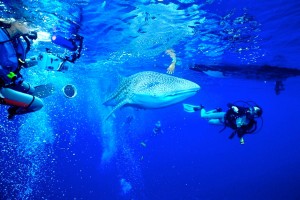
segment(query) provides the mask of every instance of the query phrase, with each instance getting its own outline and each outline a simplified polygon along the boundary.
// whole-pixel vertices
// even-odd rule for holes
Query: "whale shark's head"
[[[135,83],[133,93],[135,94],[132,96],[131,103],[134,105],[144,108],[158,108],[168,106],[182,101],[196,94],[200,89],[199,85],[191,81],[169,75],[159,73],[155,72],[141,72],[143,73],[141,77],[139,77],[139,81]]]

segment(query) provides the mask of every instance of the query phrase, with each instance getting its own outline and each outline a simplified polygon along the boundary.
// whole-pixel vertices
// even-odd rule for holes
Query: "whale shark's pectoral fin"
[[[126,104],[128,104],[128,100],[126,99],[122,101],[115,106],[113,108],[109,114],[107,115],[105,119],[107,120],[115,111]]]

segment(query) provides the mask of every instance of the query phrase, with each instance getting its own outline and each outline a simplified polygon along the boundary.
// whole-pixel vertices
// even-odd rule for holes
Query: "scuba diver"
[[[200,111],[200,116],[209,120],[208,123],[213,124],[220,125],[224,125],[224,128],[219,132],[221,132],[227,127],[228,127],[234,130],[229,137],[231,140],[236,134],[240,140],[240,144],[244,144],[244,140],[243,136],[246,134],[250,134],[254,133],[257,129],[257,122],[255,119],[262,116],[262,108],[257,105],[252,105],[246,101],[247,106],[239,106],[234,104],[228,103],[228,110],[223,113],[221,108],[217,108],[209,111],[206,111],[202,105],[198,106],[187,104],[183,104],[185,112],[191,112]]]
[[[37,32],[31,31],[29,27],[26,24],[14,19],[0,19],[0,104],[11,106],[8,109],[8,119],[13,119],[15,115],[20,115],[40,110],[43,106],[43,102],[41,99],[52,94],[54,90],[53,86],[49,84],[32,87],[29,83],[25,82],[21,74],[21,69],[31,67],[35,65],[49,69],[54,69],[58,71],[63,71],[68,69],[66,63],[67,61],[73,63],[79,58],[82,50],[83,36],[75,35],[68,39],[58,36],[52,37],[52,42],[65,48],[73,52],[70,56],[61,57],[55,56],[49,52],[40,54],[39,56],[34,56],[26,60],[26,55],[30,50],[31,40],[37,40]],[[75,97],[77,93],[75,87],[68,87],[68,94],[73,94]]]
[[[43,101],[38,97],[34,96],[35,88],[30,85],[31,84],[25,82],[20,72],[22,68],[32,67],[26,61],[26,55],[30,49],[30,41],[28,40],[33,40],[37,39],[37,32],[31,32],[28,26],[24,23],[12,19],[8,20],[0,20],[0,103],[5,105],[9,105],[8,112],[8,119],[13,119],[14,116],[31,112],[37,111],[43,107]],[[26,43],[26,49],[24,44],[24,43]],[[30,62],[33,61],[29,59]]]
[[[161,121],[157,121],[155,124],[155,128],[154,126],[153,131],[154,135],[162,134],[163,132],[163,130],[161,128]]]

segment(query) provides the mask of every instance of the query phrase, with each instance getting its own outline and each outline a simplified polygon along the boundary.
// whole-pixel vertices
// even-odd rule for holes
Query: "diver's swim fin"
[[[201,110],[201,106],[197,106],[189,104],[183,104],[184,110],[186,112],[190,112],[190,113]]]
[[[33,94],[33,95],[38,97],[41,98],[45,98],[53,94],[55,90],[54,85],[50,83],[48,83],[48,84],[36,86],[35,87],[34,86],[35,90]]]

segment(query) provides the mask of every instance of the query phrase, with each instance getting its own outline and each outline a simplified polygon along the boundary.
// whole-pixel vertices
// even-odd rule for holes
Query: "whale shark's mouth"
[[[171,105],[179,102],[183,100],[196,94],[199,90],[198,88],[193,88],[193,89],[177,91],[172,92],[163,94],[150,96],[149,95],[139,96],[141,97],[135,99],[136,106],[137,105],[138,105],[143,108],[159,108]]]
[[[166,96],[175,96],[187,94],[196,93],[200,90],[198,89],[194,88],[196,89],[185,90],[181,91],[179,91],[175,93],[166,94]]]

